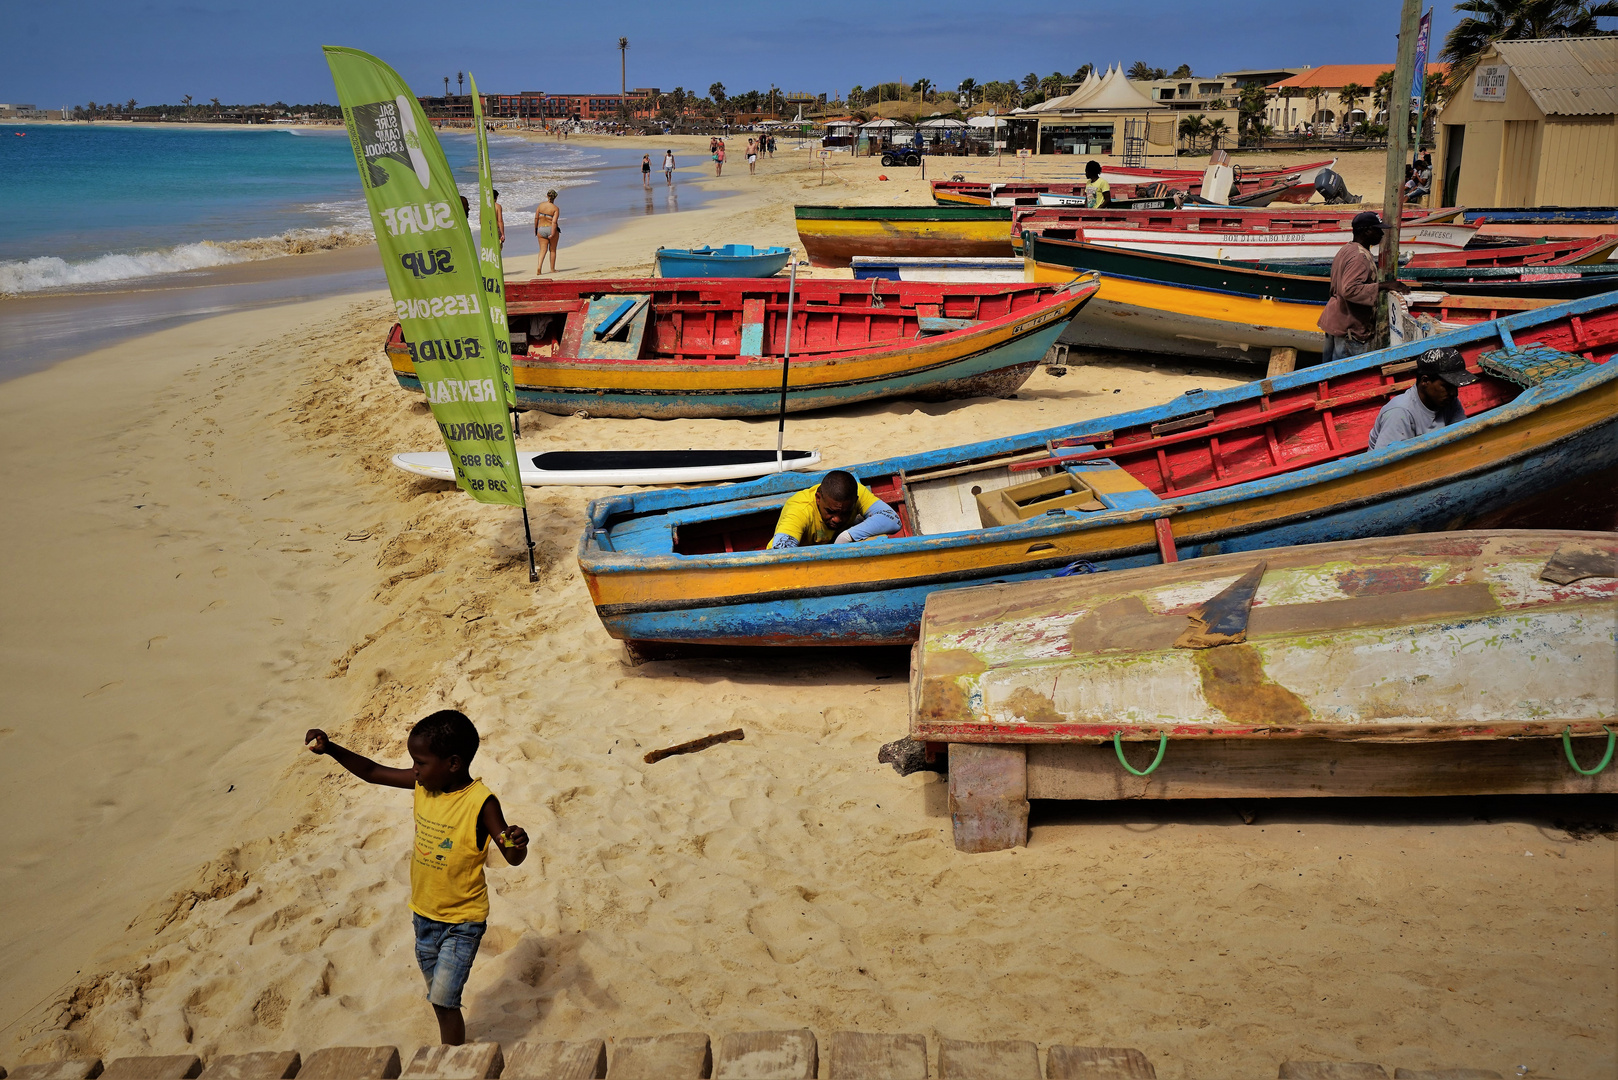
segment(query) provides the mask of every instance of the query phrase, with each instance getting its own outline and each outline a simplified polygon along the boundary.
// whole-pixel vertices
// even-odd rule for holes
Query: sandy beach
[[[491,925],[467,989],[468,1038],[507,1041],[795,1028],[868,1031],[1140,1048],[1163,1077],[1273,1076],[1282,1059],[1366,1061],[1416,1068],[1463,1065],[1534,1077],[1611,1076],[1618,1058],[1618,836],[1609,802],[1555,798],[1037,806],[1028,848],[974,856],[953,850],[945,781],[930,772],[899,778],[875,753],[906,730],[906,651],[776,652],[633,665],[598,622],[573,558],[587,500],[607,489],[530,489],[540,583],[528,584],[520,516],[392,469],[389,454],[442,448],[424,402],[396,385],[380,347],[392,318],[387,295],[371,291],[206,318],[89,353],[0,385],[0,450],[22,464],[0,530],[12,566],[0,626],[0,810],[14,831],[0,886],[0,1066],[72,1057],[397,1045],[406,1056],[438,1036],[414,960],[407,906],[410,794],[366,785],[301,746],[306,727],[397,766],[412,722],[441,706],[465,710],[484,736],[474,769],[535,841],[521,869],[490,859]],[[717,180],[701,137],[603,140],[613,147],[675,148],[681,181],[723,195],[688,213],[640,218],[578,245],[562,241],[564,276],[648,271],[657,245],[795,242],[793,202],[929,202],[919,171],[833,155],[823,184],[819,159],[789,139],[749,177],[739,138]],[[787,440],[836,466],[1111,414],[1251,378],[1252,372],[1095,355],[1060,379],[1040,370],[1014,399],[880,405],[788,420]],[[522,448],[774,446],[775,421],[633,421],[524,414]],[[646,766],[644,751],[734,726],[746,739]],[[1338,171],[1370,202],[1380,197],[1381,155],[1346,155]],[[927,176],[1018,174],[1012,160],[947,159]],[[1034,158],[1027,175],[1072,175],[1083,160]],[[253,266],[295,275],[301,256]],[[528,256],[506,264],[512,278],[534,273]]]

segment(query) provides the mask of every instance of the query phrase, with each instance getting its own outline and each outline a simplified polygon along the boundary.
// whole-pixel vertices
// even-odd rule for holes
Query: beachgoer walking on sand
[[[643,159],[641,165],[641,170],[643,181],[643,187],[650,187],[651,164],[650,163],[649,154],[643,154]]]
[[[773,160],[773,156],[776,149],[776,136],[772,133],[765,136],[766,146],[769,157]]]
[[[758,155],[758,145],[754,138],[749,138],[746,149],[746,156],[749,167],[750,174],[756,173],[756,166]]]
[[[536,208],[534,223],[535,234],[539,244],[539,259],[537,273],[542,273],[546,252],[550,252],[552,273],[556,272],[556,254],[559,247],[559,208],[553,203],[559,193],[554,189],[547,192],[546,200]]]
[[[722,170],[726,155],[724,143],[721,141],[715,154],[716,172],[716,176],[722,175]]]
[[[462,992],[488,922],[489,904],[484,868],[489,841],[496,841],[508,865],[522,865],[528,854],[529,837],[521,827],[507,824],[498,798],[467,771],[479,745],[479,735],[469,719],[457,710],[441,710],[421,719],[412,729],[407,742],[412,768],[390,768],[336,744],[320,728],[307,731],[303,740],[312,753],[329,756],[362,780],[377,785],[414,790],[415,838],[410,868],[410,907],[414,926],[416,959],[425,979],[444,1045],[459,1045],[465,1042],[465,1022],[460,1008]]]
[[[503,249],[505,242],[504,210],[500,201],[500,194],[498,190],[492,190],[492,198],[499,245]]]
[[[666,183],[672,185],[672,174],[676,167],[675,160],[671,149],[666,150],[662,165],[663,170],[665,175]]]

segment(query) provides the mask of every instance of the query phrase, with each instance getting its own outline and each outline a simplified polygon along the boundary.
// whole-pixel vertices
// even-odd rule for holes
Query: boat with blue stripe
[[[786,497],[821,480],[823,472],[780,475],[724,489],[627,493],[593,501],[577,556],[599,615],[611,635],[628,641],[763,645],[862,645],[913,642],[927,595],[941,589],[1136,566],[1219,553],[1456,528],[1563,485],[1618,468],[1618,298],[1611,292],[1471,326],[1440,338],[1366,354],[1221,391],[1187,393],[1161,406],[1011,437],[851,466],[849,470],[898,512],[903,528],[893,537],[856,544],[764,550]],[[1407,442],[1367,453],[1369,429],[1384,402],[1412,385],[1416,355],[1437,344],[1456,347],[1480,380],[1460,391],[1467,419]]]
[[[762,278],[774,276],[786,266],[791,257],[791,249],[781,246],[763,247],[741,244],[727,244],[719,247],[707,246],[689,249],[659,248],[656,253],[658,276],[665,278]]]

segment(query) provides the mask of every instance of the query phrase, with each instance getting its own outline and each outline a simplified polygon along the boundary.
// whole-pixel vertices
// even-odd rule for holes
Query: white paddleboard
[[[653,450],[649,451],[564,451],[539,454],[519,450],[519,469],[522,485],[536,487],[558,485],[597,486],[651,486],[755,479],[778,471],[774,451]],[[395,453],[392,458],[393,465],[412,474],[452,482],[456,479],[448,452]],[[819,450],[803,451],[784,451],[786,471],[811,469],[820,462]]]

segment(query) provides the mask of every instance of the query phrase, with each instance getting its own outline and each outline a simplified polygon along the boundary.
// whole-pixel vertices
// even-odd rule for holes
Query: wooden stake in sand
[[[721,743],[744,740],[745,736],[743,729],[739,728],[710,735],[662,749],[649,752],[644,756],[644,762],[650,764],[671,756],[697,752]]]

